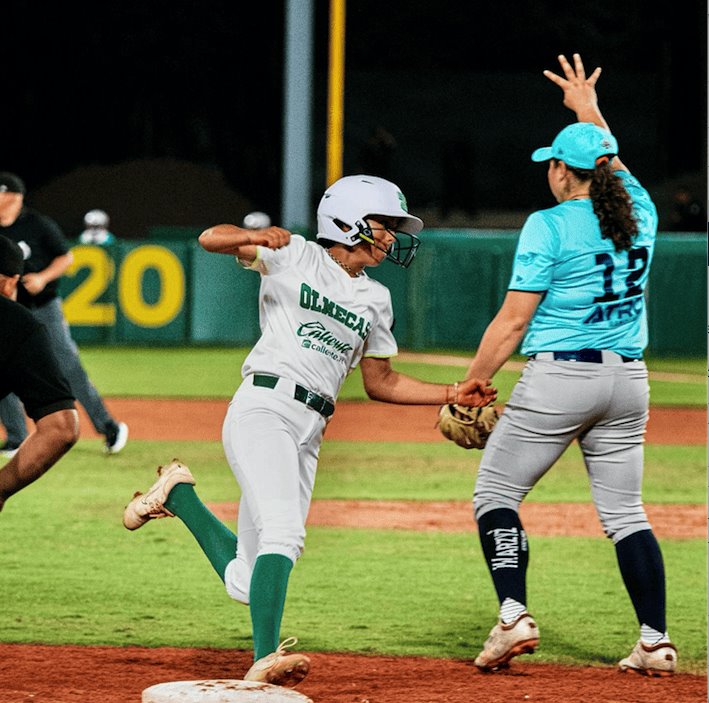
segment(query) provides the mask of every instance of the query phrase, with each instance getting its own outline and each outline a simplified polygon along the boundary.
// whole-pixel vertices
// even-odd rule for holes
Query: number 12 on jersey
[[[606,253],[596,254],[595,259],[596,264],[603,267],[603,295],[594,297],[594,302],[608,302],[635,297],[642,294],[642,289],[638,283],[648,265],[649,256],[647,247],[639,247],[628,250],[628,266],[629,272],[625,280],[625,294],[615,293],[613,289],[613,276],[615,265],[612,256]]]

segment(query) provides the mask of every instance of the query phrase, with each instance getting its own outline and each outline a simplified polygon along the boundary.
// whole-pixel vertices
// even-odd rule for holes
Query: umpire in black
[[[21,399],[30,418],[34,421],[36,429],[24,440],[15,454],[0,471],[0,511],[8,498],[40,477],[60,459],[77,441],[79,426],[75,402],[67,382],[58,367],[44,326],[26,309],[16,301],[18,283],[23,271],[23,253],[19,245],[0,235],[0,327],[3,331],[3,342],[0,346],[0,399],[12,391]]]
[[[69,245],[56,221],[24,205],[25,184],[17,175],[7,172],[0,172],[0,233],[19,245],[23,251],[25,263],[23,275],[18,286],[18,302],[28,308],[33,316],[45,326],[58,364],[74,395],[84,408],[96,431],[105,436],[105,452],[115,454],[125,446],[128,434],[126,423],[116,421],[111,415],[97,389],[91,382],[80,360],[78,348],[71,336],[58,293],[59,279],[74,260]],[[26,435],[25,415],[19,402],[13,394],[0,401],[0,418],[5,427],[8,439],[0,454],[10,456]]]

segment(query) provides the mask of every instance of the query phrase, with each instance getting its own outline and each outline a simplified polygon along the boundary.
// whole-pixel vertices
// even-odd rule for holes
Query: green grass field
[[[221,398],[231,397],[241,381],[240,368],[249,350],[218,348],[191,348],[165,349],[87,347],[81,349],[82,360],[93,381],[108,396],[209,397]],[[648,367],[651,373],[651,403],[658,405],[707,406],[706,359],[648,359]],[[464,375],[466,357],[461,355],[461,367],[405,362],[394,359],[393,366],[400,371],[433,382],[451,383]],[[339,400],[362,400],[366,398],[358,369],[345,381]],[[502,370],[495,376],[494,383],[498,387],[500,403],[505,401],[519,376],[518,372]],[[655,379],[652,374],[663,374]]]
[[[83,440],[41,480],[10,500],[1,516],[7,538],[1,545],[0,589],[6,596],[6,616],[0,623],[0,641],[161,646],[251,647],[248,609],[231,601],[187,530],[177,519],[152,523],[137,532],[127,532],[121,525],[122,508],[135,490],[147,488],[154,478],[154,467],[176,455],[195,469],[199,494],[206,502],[237,501],[239,492],[217,442],[132,442],[120,456],[103,458],[98,440]],[[283,627],[284,636],[296,634],[308,651],[347,651],[468,658],[476,653],[495,617],[496,603],[476,535],[311,527],[305,554],[293,572]],[[534,660],[581,664],[613,664],[634,642],[637,627],[616,567],[613,546],[605,539],[531,537],[530,605],[542,628],[543,644]],[[315,498],[447,500],[470,498],[475,471],[466,454],[446,445],[415,445],[376,443],[363,446],[333,441],[324,444]],[[662,541],[668,576],[668,613],[671,635],[680,648],[682,671],[703,672],[706,660],[706,552],[704,539]],[[647,499],[704,503],[703,448],[684,448],[679,456],[683,469],[670,480],[666,471],[672,447],[648,447]],[[573,452],[543,479],[530,498],[543,501],[589,501],[586,479]]]
[[[240,495],[218,442],[131,441],[121,455],[105,458],[98,439],[83,439],[45,477],[9,500],[0,518],[5,537],[0,544],[0,588],[4,596],[5,616],[0,622],[0,642],[24,642],[233,648],[251,648],[249,610],[228,598],[218,578],[180,520],[162,520],[130,533],[121,526],[122,509],[134,492],[152,484],[155,467],[177,455],[195,471],[199,496],[206,502],[235,502]],[[310,527],[304,555],[292,574],[282,633],[299,637],[304,650],[473,658],[495,620],[497,603],[476,535]],[[529,606],[541,625],[542,642],[534,661],[610,665],[627,654],[637,637],[637,624],[617,569],[612,543],[602,538],[555,538],[530,535]],[[449,444],[361,443],[325,440],[314,497],[348,499],[469,500],[479,457]],[[105,395],[230,396],[238,383],[243,350],[111,350],[94,348],[82,350],[82,357],[95,383]],[[706,673],[707,556],[705,539],[661,540],[667,570],[669,630],[680,651],[680,671]],[[706,504],[706,448],[647,445],[644,496],[648,502]],[[573,445],[530,495],[529,501],[591,502],[579,451]],[[672,385],[689,405],[705,405],[704,371],[699,361],[651,363],[658,372],[682,374],[683,382]],[[431,380],[453,380],[461,375],[455,366],[402,365],[402,369]],[[357,378],[351,377],[345,397],[358,397]],[[652,386],[656,396],[670,391]]]

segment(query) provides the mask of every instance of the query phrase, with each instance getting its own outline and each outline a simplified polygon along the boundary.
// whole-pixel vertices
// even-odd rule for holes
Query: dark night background
[[[411,211],[423,215],[427,225],[516,226],[527,211],[551,204],[544,171],[528,160],[532,149],[546,144],[574,117],[561,103],[561,91],[540,75],[543,68],[558,69],[556,54],[580,52],[589,71],[599,64],[605,69],[598,86],[601,107],[621,145],[621,157],[651,191],[662,213],[661,229],[672,228],[670,200],[678,186],[691,187],[703,208],[706,201],[706,4],[695,0],[679,0],[656,12],[639,0],[594,0],[573,4],[542,0],[484,4],[434,0],[391,1],[348,0],[347,17],[344,172],[376,172],[397,182],[408,196]],[[100,206],[111,214],[113,232],[127,238],[145,236],[153,225],[205,226],[222,221],[238,222],[249,209],[265,209],[279,222],[285,2],[270,0],[255,4],[223,0],[150,0],[142,3],[50,4],[16,3],[3,9],[3,89],[1,170],[13,170],[27,180],[29,202],[58,220],[70,237],[79,232],[84,211]],[[324,187],[328,29],[328,1],[316,0],[313,154],[313,209]],[[379,129],[374,147],[367,141]]]

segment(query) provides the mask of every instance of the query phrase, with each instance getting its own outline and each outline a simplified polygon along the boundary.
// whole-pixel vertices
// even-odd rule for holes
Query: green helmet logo
[[[399,201],[400,201],[401,208],[406,212],[408,212],[408,208],[406,199],[402,192],[398,191],[397,193]]]

